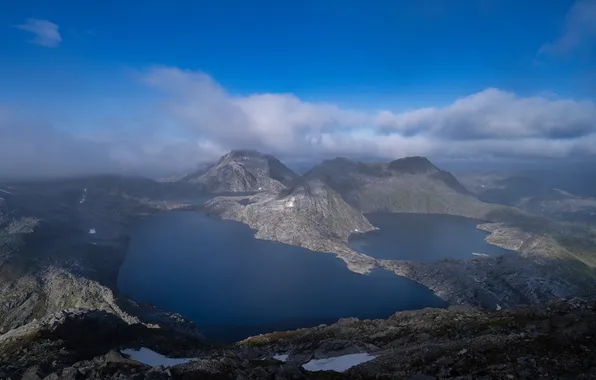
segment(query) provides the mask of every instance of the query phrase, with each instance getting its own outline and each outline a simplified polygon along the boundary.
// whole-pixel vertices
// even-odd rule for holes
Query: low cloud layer
[[[591,100],[558,99],[553,97],[523,97],[497,89],[489,89],[457,99],[445,106],[424,108],[398,113],[389,110],[357,111],[332,104],[307,102],[291,94],[263,93],[241,96],[229,93],[212,78],[201,72],[187,71],[172,67],[156,67],[142,73],[140,84],[163,100],[159,105],[147,104],[145,118],[157,121],[150,131],[129,128],[125,122],[111,132],[98,126],[94,134],[66,133],[49,120],[43,122],[27,120],[8,109],[0,112],[0,175],[58,175],[108,171],[157,174],[192,168],[198,163],[213,160],[230,149],[251,148],[274,154],[285,160],[315,160],[338,156],[377,158],[386,160],[413,155],[423,155],[435,158],[514,159],[568,158],[591,159],[596,155],[596,104]],[[126,115],[106,115],[126,120]]]
[[[413,154],[468,157],[474,155],[489,157],[564,157],[572,155],[590,155],[596,153],[595,135],[596,131],[596,103],[588,100],[582,101],[536,97],[520,97],[515,94],[491,88],[459,99],[444,107],[423,108],[401,113],[386,111],[362,112],[341,108],[332,104],[312,103],[303,101],[291,94],[256,94],[240,97],[229,94],[206,74],[171,68],[154,68],[145,75],[146,83],[166,93],[170,99],[166,108],[169,116],[202,138],[228,148],[248,146],[287,155],[313,154],[327,156],[340,154],[347,155],[376,155],[380,158],[390,158]]]
[[[34,36],[30,42],[36,44],[47,47],[56,47],[62,42],[62,38],[59,32],[59,26],[47,20],[31,19],[27,19],[25,23],[15,26],[19,29],[32,33]]]

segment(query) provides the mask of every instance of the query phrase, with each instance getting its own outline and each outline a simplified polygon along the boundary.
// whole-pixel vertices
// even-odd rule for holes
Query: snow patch
[[[314,359],[310,361],[302,366],[305,370],[313,372],[316,371],[328,371],[343,372],[355,366],[375,359],[376,357],[366,353],[360,353],[356,354],[351,354],[335,357],[324,359]]]
[[[496,306],[496,310],[498,311],[502,310],[502,308],[498,303]]]
[[[262,190],[262,187],[259,187],[258,189],[259,191]]]
[[[96,234],[96,232],[95,228],[91,228],[89,231],[89,234]]]
[[[12,193],[8,191],[3,189],[0,189],[0,192],[7,194],[11,194]]]
[[[289,356],[288,354],[277,354],[272,357],[275,359],[284,362],[286,362]]]
[[[152,366],[163,366],[168,367],[187,363],[193,359],[191,358],[170,358],[153,351],[147,348],[142,347],[138,350],[132,349],[127,349],[121,350],[121,353],[127,355],[130,359]]]
[[[359,232],[359,230],[357,229],[355,229],[354,232]]]
[[[290,198],[285,204],[286,207],[289,208],[293,208],[295,205],[295,197],[290,197]]]
[[[81,204],[86,200],[86,196],[87,190],[85,187],[83,195],[80,201],[78,202]]]

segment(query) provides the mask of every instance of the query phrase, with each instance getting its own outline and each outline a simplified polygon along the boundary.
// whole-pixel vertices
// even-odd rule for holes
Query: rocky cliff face
[[[374,320],[343,319],[331,325],[285,332],[277,332],[249,338],[230,347],[209,347],[202,343],[166,330],[148,328],[138,324],[129,324],[108,313],[96,311],[63,311],[0,336],[0,373],[2,378],[49,379],[192,379],[201,378],[224,379],[435,379],[507,379],[516,378],[573,379],[594,378],[596,363],[596,304],[594,300],[572,299],[529,308],[488,312],[468,307],[423,310],[397,313],[388,319]],[[141,346],[171,356],[192,358],[190,362],[167,368],[150,366],[120,355],[121,349]],[[303,366],[312,360],[341,358],[354,353],[368,354],[373,359],[340,373],[331,371],[313,372]]]
[[[231,151],[224,156],[214,165],[207,170],[202,169],[197,172],[187,175],[178,181],[194,183],[203,187],[206,191],[214,193],[233,192],[278,191],[287,187],[291,187],[300,177],[274,157],[254,151]]]
[[[326,183],[337,192],[349,203],[363,213],[378,211],[451,214],[483,219],[500,206],[483,203],[474,197],[451,173],[440,170],[424,157],[408,157],[387,163],[374,164],[357,162],[342,158],[325,161],[306,173],[305,177],[318,179]]]
[[[333,190],[321,181],[310,180],[278,193],[259,194],[251,197],[218,197],[207,203],[206,208],[210,214],[226,219],[231,219],[243,222],[255,229],[257,238],[282,242],[324,252],[333,252],[346,261],[351,269],[361,272],[371,268],[373,260],[367,256],[355,253],[346,247],[348,237],[351,233],[368,231],[374,228],[363,215],[349,205]]]

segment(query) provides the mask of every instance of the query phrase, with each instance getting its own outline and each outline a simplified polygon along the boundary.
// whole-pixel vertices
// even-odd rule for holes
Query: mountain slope
[[[336,191],[349,203],[357,209],[363,212],[387,211],[392,212],[437,213],[459,215],[477,218],[484,218],[498,206],[486,204],[475,198],[451,173],[440,170],[424,157],[407,157],[387,163],[361,163],[342,158],[325,161],[304,175],[308,178],[318,179],[326,183]]]
[[[228,192],[249,192],[265,190],[277,191],[292,186],[300,177],[274,157],[254,151],[244,150],[238,150],[231,152],[220,158],[218,162],[207,169],[203,168],[180,179],[179,182],[187,182],[202,185],[206,191],[215,193]]]
[[[335,253],[346,261],[351,268],[357,271],[366,271],[370,266],[371,259],[364,255],[360,255],[346,248],[349,234],[355,232],[365,232],[374,228],[363,215],[344,201],[339,194],[319,180],[301,181],[293,187],[275,194],[269,193],[258,194],[251,197],[218,197],[207,203],[206,207],[209,213],[225,219],[231,219],[244,222],[257,231],[255,237],[304,247],[312,250]]]

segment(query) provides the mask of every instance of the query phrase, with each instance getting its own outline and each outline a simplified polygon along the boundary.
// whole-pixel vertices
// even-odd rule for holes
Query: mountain
[[[291,186],[298,180],[299,176],[273,156],[249,150],[235,150],[225,155],[214,165],[208,168],[202,168],[181,178],[178,182],[192,183],[201,185],[206,191],[214,193],[236,192],[277,191]]]
[[[367,256],[358,254],[346,247],[350,233],[370,231],[374,228],[364,216],[344,201],[340,195],[320,180],[303,180],[294,186],[276,193],[265,193],[243,197],[217,197],[206,204],[206,208],[209,213],[222,218],[244,222],[257,231],[255,237],[304,247],[316,251],[333,252],[346,261],[350,267],[356,271],[365,271],[370,268],[371,259]]]
[[[367,163],[352,161],[345,158],[339,158],[325,161],[311,169],[304,177],[311,179],[317,179],[323,181],[336,191],[351,205],[364,213],[379,211],[423,213],[437,213],[459,215],[477,218],[486,218],[489,213],[498,207],[481,202],[472,194],[450,173],[439,169],[425,157],[408,157],[385,163]]]
[[[510,205],[534,214],[563,221],[591,223],[596,223],[596,198],[573,194],[560,188],[551,187],[547,179],[525,176],[521,173],[466,173],[460,177],[476,195],[481,201]]]

